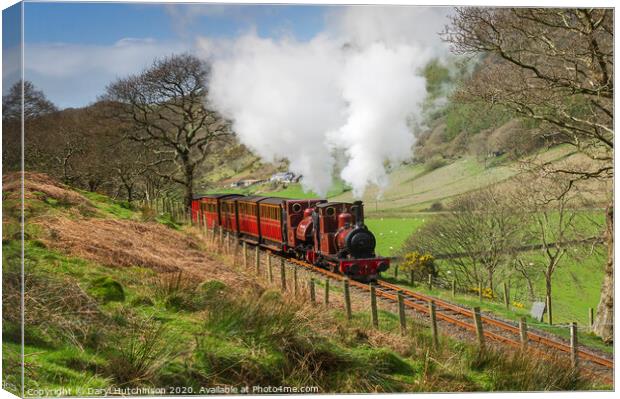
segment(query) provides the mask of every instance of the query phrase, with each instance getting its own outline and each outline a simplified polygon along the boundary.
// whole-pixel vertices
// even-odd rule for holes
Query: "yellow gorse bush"
[[[483,288],[482,291],[482,296],[483,298],[492,299],[497,299],[496,295],[491,288]],[[481,290],[477,287],[471,287],[469,290],[470,292],[475,294],[478,295],[480,291]]]
[[[415,271],[425,269],[434,264],[434,257],[429,254],[421,254],[416,251],[405,254],[405,260],[402,265],[405,270],[413,270]]]
[[[401,265],[402,269],[405,271],[411,272],[413,277],[417,279],[425,279],[429,274],[436,275],[434,260],[433,256],[429,254],[423,254],[416,251],[407,253],[404,257],[404,261]]]

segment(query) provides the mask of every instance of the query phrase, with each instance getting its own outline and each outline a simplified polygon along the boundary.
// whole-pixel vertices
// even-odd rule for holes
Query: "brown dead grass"
[[[235,279],[232,273],[225,270],[209,256],[209,252],[194,234],[174,230],[158,223],[96,218],[87,217],[84,209],[96,210],[90,200],[69,187],[42,173],[24,172],[24,195],[26,199],[40,199],[42,194],[68,206],[59,214],[52,215],[48,214],[31,219],[31,223],[41,226],[44,231],[41,241],[48,247],[70,255],[93,261],[111,267],[126,267],[135,266],[149,268],[157,272],[164,273],[183,271],[189,276],[194,276],[198,279],[217,278],[227,282]],[[21,172],[3,174],[3,199],[19,199],[21,190]]]
[[[43,173],[24,172],[24,195],[26,199],[38,197],[34,192],[39,192],[43,193],[47,196],[55,199],[62,203],[70,205],[86,205],[92,208],[92,205],[87,198]],[[14,172],[3,175],[3,194],[6,199],[19,199],[21,188],[21,173]]]
[[[212,261],[202,249],[199,240],[191,236],[156,223],[147,223],[123,220],[87,218],[74,220],[63,217],[52,217],[39,222],[48,232],[47,237],[42,239],[47,246],[80,258],[91,260],[112,267],[121,267],[138,266],[152,269],[157,272],[175,272],[181,270],[199,278],[222,277],[226,272],[218,265]]]

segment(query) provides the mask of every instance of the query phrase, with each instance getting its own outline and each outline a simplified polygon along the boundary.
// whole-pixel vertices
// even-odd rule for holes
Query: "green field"
[[[365,223],[375,236],[377,241],[376,251],[378,255],[385,256],[394,256],[408,237],[419,229],[429,217],[425,215],[408,218],[366,218]]]
[[[526,316],[529,324],[537,328],[550,331],[564,337],[568,337],[569,332],[567,327],[569,323],[574,321],[578,323],[581,343],[593,346],[608,352],[613,351],[613,347],[602,343],[599,339],[591,334],[588,327],[589,317],[589,308],[596,309],[600,296],[600,289],[604,277],[605,251],[600,245],[593,253],[583,256],[584,248],[580,248],[581,257],[577,257],[568,255],[560,264],[553,277],[552,293],[554,326],[550,326],[546,323],[547,318],[542,324],[528,316],[533,301],[529,297],[529,292],[524,280],[516,276],[509,279],[511,303],[511,310],[507,311],[503,303],[501,284],[497,289],[498,299],[494,300],[484,299],[481,304],[476,293],[469,294],[462,292],[468,287],[459,287],[459,292],[454,299],[449,288],[444,289],[435,287],[430,291],[425,282],[417,282],[412,288],[406,274],[401,272],[398,280],[394,280],[394,267],[383,275],[385,279],[411,289],[429,294],[467,306],[481,306],[482,310],[491,312],[504,318],[516,320],[522,316]],[[545,290],[545,281],[542,273],[534,274],[535,300],[544,302]],[[444,277],[451,268],[449,260],[437,261],[438,268]],[[542,262],[541,254],[533,252],[526,258],[533,262]],[[515,303],[522,304],[523,308],[515,307]]]

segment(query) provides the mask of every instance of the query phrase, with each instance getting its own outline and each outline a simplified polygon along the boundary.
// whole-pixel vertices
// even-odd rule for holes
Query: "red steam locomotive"
[[[286,256],[297,258],[361,281],[375,281],[381,272],[389,268],[389,258],[375,256],[375,237],[364,224],[363,205],[361,201],[352,203],[334,202],[318,199],[292,199],[231,194],[196,195],[192,203],[192,218],[195,223],[201,222],[206,224],[208,228],[220,227],[236,236],[239,240],[266,248]]]

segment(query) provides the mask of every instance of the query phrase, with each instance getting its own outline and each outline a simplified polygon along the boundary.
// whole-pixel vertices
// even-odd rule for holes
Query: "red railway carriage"
[[[236,194],[209,194],[196,196],[192,202],[192,220],[196,223],[202,223],[205,218],[208,228],[212,228],[215,226],[220,226],[222,223],[221,207],[222,201],[229,198],[239,197],[242,195]]]
[[[246,196],[237,199],[237,215],[239,236],[244,237],[250,242],[257,244],[260,242],[260,236],[259,213],[258,207],[259,201],[260,201],[268,197],[254,196]]]
[[[239,229],[238,224],[237,201],[240,198],[245,198],[239,194],[234,196],[226,197],[221,200],[220,216],[221,220],[221,225],[224,229],[234,233],[238,233]]]
[[[259,209],[259,219],[260,242],[266,246],[273,248],[271,249],[281,250],[285,249],[285,225],[283,222],[284,206],[285,198],[271,198],[265,198],[257,201]]]

